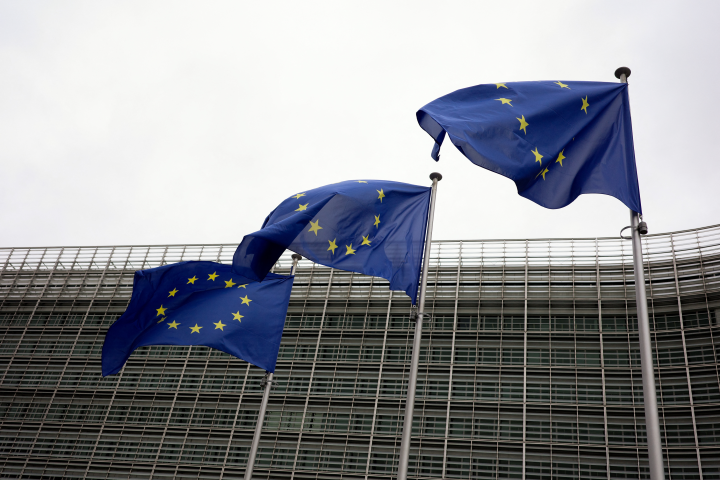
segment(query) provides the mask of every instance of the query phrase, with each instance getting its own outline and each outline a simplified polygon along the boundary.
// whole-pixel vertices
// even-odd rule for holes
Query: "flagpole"
[[[266,411],[269,400],[270,391],[272,387],[274,374],[270,372],[266,372],[265,378],[263,379],[265,388],[262,401],[258,415],[258,418],[251,447],[248,460],[246,471],[244,476],[244,480],[252,480],[252,476],[263,424]],[[303,257],[298,254],[292,254],[293,263],[291,271],[291,275],[294,275],[298,261]]]
[[[635,284],[639,337],[645,415],[650,475],[651,480],[664,480],[664,468],[662,447],[660,433],[652,350],[646,294],[641,240],[640,233],[647,234],[647,227],[641,220],[639,213],[631,209],[630,214]],[[627,79],[631,73],[630,68],[622,67],[615,70],[615,76],[623,83],[627,83]]]
[[[435,204],[438,182],[443,178],[440,173],[435,172],[430,175],[430,179],[433,181],[431,195],[426,237],[425,242],[418,308],[414,337],[411,365],[406,400],[406,404],[397,479],[406,480],[407,476],[415,399],[422,332],[422,327],[428,270],[434,217]]]

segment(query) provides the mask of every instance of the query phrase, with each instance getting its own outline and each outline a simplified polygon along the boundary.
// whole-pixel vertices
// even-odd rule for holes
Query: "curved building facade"
[[[409,477],[419,479],[596,479],[647,478],[648,472],[631,248],[629,240],[605,238],[560,240],[435,241],[432,246],[426,310],[432,315],[424,330]],[[262,394],[262,370],[223,353],[203,347],[147,346],[135,352],[120,374],[101,378],[100,353],[106,330],[128,305],[134,271],[184,260],[230,261],[236,245],[0,248],[0,478],[242,478]],[[255,469],[255,478],[334,479],[386,479],[395,477],[413,333],[409,299],[401,292],[390,293],[384,280],[322,267],[303,260],[299,265],[276,371],[277,387],[272,391]],[[720,346],[720,225],[700,229],[643,237],[643,243],[661,429],[667,479],[720,479],[720,395],[717,351]],[[289,254],[276,265],[276,273],[289,272]]]

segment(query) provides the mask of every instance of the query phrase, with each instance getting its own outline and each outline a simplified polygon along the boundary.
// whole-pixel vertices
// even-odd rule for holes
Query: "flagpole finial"
[[[435,180],[437,179],[438,181],[442,180],[442,176],[441,174],[437,172],[434,172],[430,174],[430,178],[431,180]]]
[[[619,79],[620,79],[622,75],[625,75],[626,80],[631,74],[631,70],[627,67],[621,67],[615,70],[615,77]]]
[[[291,258],[298,261],[302,259],[302,256],[300,254],[294,253]]]

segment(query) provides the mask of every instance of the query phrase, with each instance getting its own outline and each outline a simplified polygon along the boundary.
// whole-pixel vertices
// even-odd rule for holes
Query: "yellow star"
[[[163,308],[162,304],[161,306],[158,310],[157,308],[157,316],[165,315],[165,310],[166,312],[167,308]]]
[[[589,104],[587,100],[587,96],[583,99],[582,100],[583,104],[581,108],[581,110],[585,111],[586,115],[587,113],[587,107],[589,107]]]
[[[370,246],[371,245],[371,241],[369,239],[369,235],[367,236],[363,236],[363,241],[361,245],[366,245]]]
[[[181,324],[174,321],[168,324],[168,329],[173,328],[177,330],[177,326]]]
[[[521,118],[519,118],[515,117],[520,121],[520,130],[523,130],[525,134],[527,134],[526,129],[527,126],[529,126],[524,117],[524,115],[522,115]]]
[[[347,252],[346,250],[346,255],[355,254],[355,250],[352,248],[352,244],[348,245],[350,246],[346,245],[346,246]]]
[[[166,320],[166,317],[163,317],[157,322],[158,324],[161,323],[165,320]]]
[[[374,227],[375,225],[377,229],[380,223],[381,223],[380,220],[379,215],[376,215],[375,218]]]
[[[536,149],[533,151],[532,152],[535,156],[535,161],[541,163],[542,166],[542,162],[541,160],[543,157],[543,155],[539,154],[539,153],[536,146]]]
[[[244,297],[240,297],[241,301],[242,299],[242,304],[245,304],[249,306],[252,300],[247,297],[247,295]]]
[[[214,272],[213,274],[209,274],[209,276],[208,280],[210,280],[214,281],[219,275]]]
[[[190,284],[194,284],[194,283],[197,279],[198,278],[194,276],[191,278],[189,278],[187,283]]]
[[[540,172],[535,178],[536,178],[541,175],[542,175],[544,181],[545,179],[545,174],[548,173],[548,168],[546,168]]]
[[[336,244],[336,237],[334,240],[330,241],[329,242],[329,247],[327,250],[332,252],[333,255],[336,248],[338,248]]]
[[[294,211],[302,211],[306,210],[309,203],[305,204],[306,205],[299,204],[299,208]]]
[[[239,310],[237,313],[232,313],[233,317],[234,317],[233,320],[236,320],[241,321],[241,317],[242,319],[244,316],[239,314]]]
[[[367,183],[365,184],[369,183],[366,181],[357,181],[357,183]]]
[[[298,199],[306,195],[305,193],[300,193],[295,195],[292,197]]]
[[[557,159],[555,163],[560,163],[561,167],[563,166],[562,164],[562,160],[566,158],[563,154],[564,150],[562,150],[559,154]]]
[[[177,292],[178,294],[178,291],[175,287],[171,292],[170,290],[168,297],[174,297]]]
[[[247,284],[241,284],[243,285],[239,285],[238,288],[246,288]]]
[[[221,331],[225,331],[223,329],[224,326],[228,326],[224,324],[222,324],[221,319],[218,323],[213,322],[216,327],[214,328],[217,329],[221,329]]]
[[[557,84],[562,88],[565,88],[570,89],[568,85],[566,84],[564,84],[560,81],[556,81],[558,82],[553,82]]]
[[[201,327],[196,324],[194,327],[189,327],[191,330],[191,334],[194,333],[200,333],[200,329],[204,327]]]
[[[385,196],[385,195],[382,188],[381,190],[377,190],[378,194],[379,192],[379,196],[378,198],[381,202],[382,204],[382,200]]]
[[[501,87],[508,89],[508,87],[504,84],[506,83],[496,83],[497,89],[499,89]]]
[[[322,227],[319,226],[319,220],[317,220],[313,223],[314,222],[310,221],[311,226],[309,230],[309,232],[314,232],[316,236],[318,231],[324,227]]]
[[[500,101],[501,101],[504,106],[504,104],[508,104],[512,107],[513,106],[511,103],[512,100],[511,99],[503,98],[495,99],[495,100]]]
[[[229,288],[235,285],[235,284],[231,278],[229,281],[225,281],[226,285],[225,288]]]

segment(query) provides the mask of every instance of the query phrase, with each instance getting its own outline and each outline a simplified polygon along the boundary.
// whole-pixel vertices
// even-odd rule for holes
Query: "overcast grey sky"
[[[260,227],[266,215],[284,198],[299,191],[347,179],[384,179],[429,185],[428,173],[441,171],[434,238],[453,239],[615,236],[629,222],[627,207],[612,197],[586,194],[562,210],[547,210],[519,196],[512,181],[471,164],[447,141],[438,165],[430,157],[432,139],[416,125],[415,112],[424,104],[453,90],[482,83],[536,80],[617,81],[612,74],[619,65],[631,67],[630,92],[637,163],[645,218],[654,234],[720,223],[718,147],[720,99],[715,87],[719,78],[720,2],[478,2],[72,2],[0,1],[0,246],[102,245],[117,244],[234,243]]]

